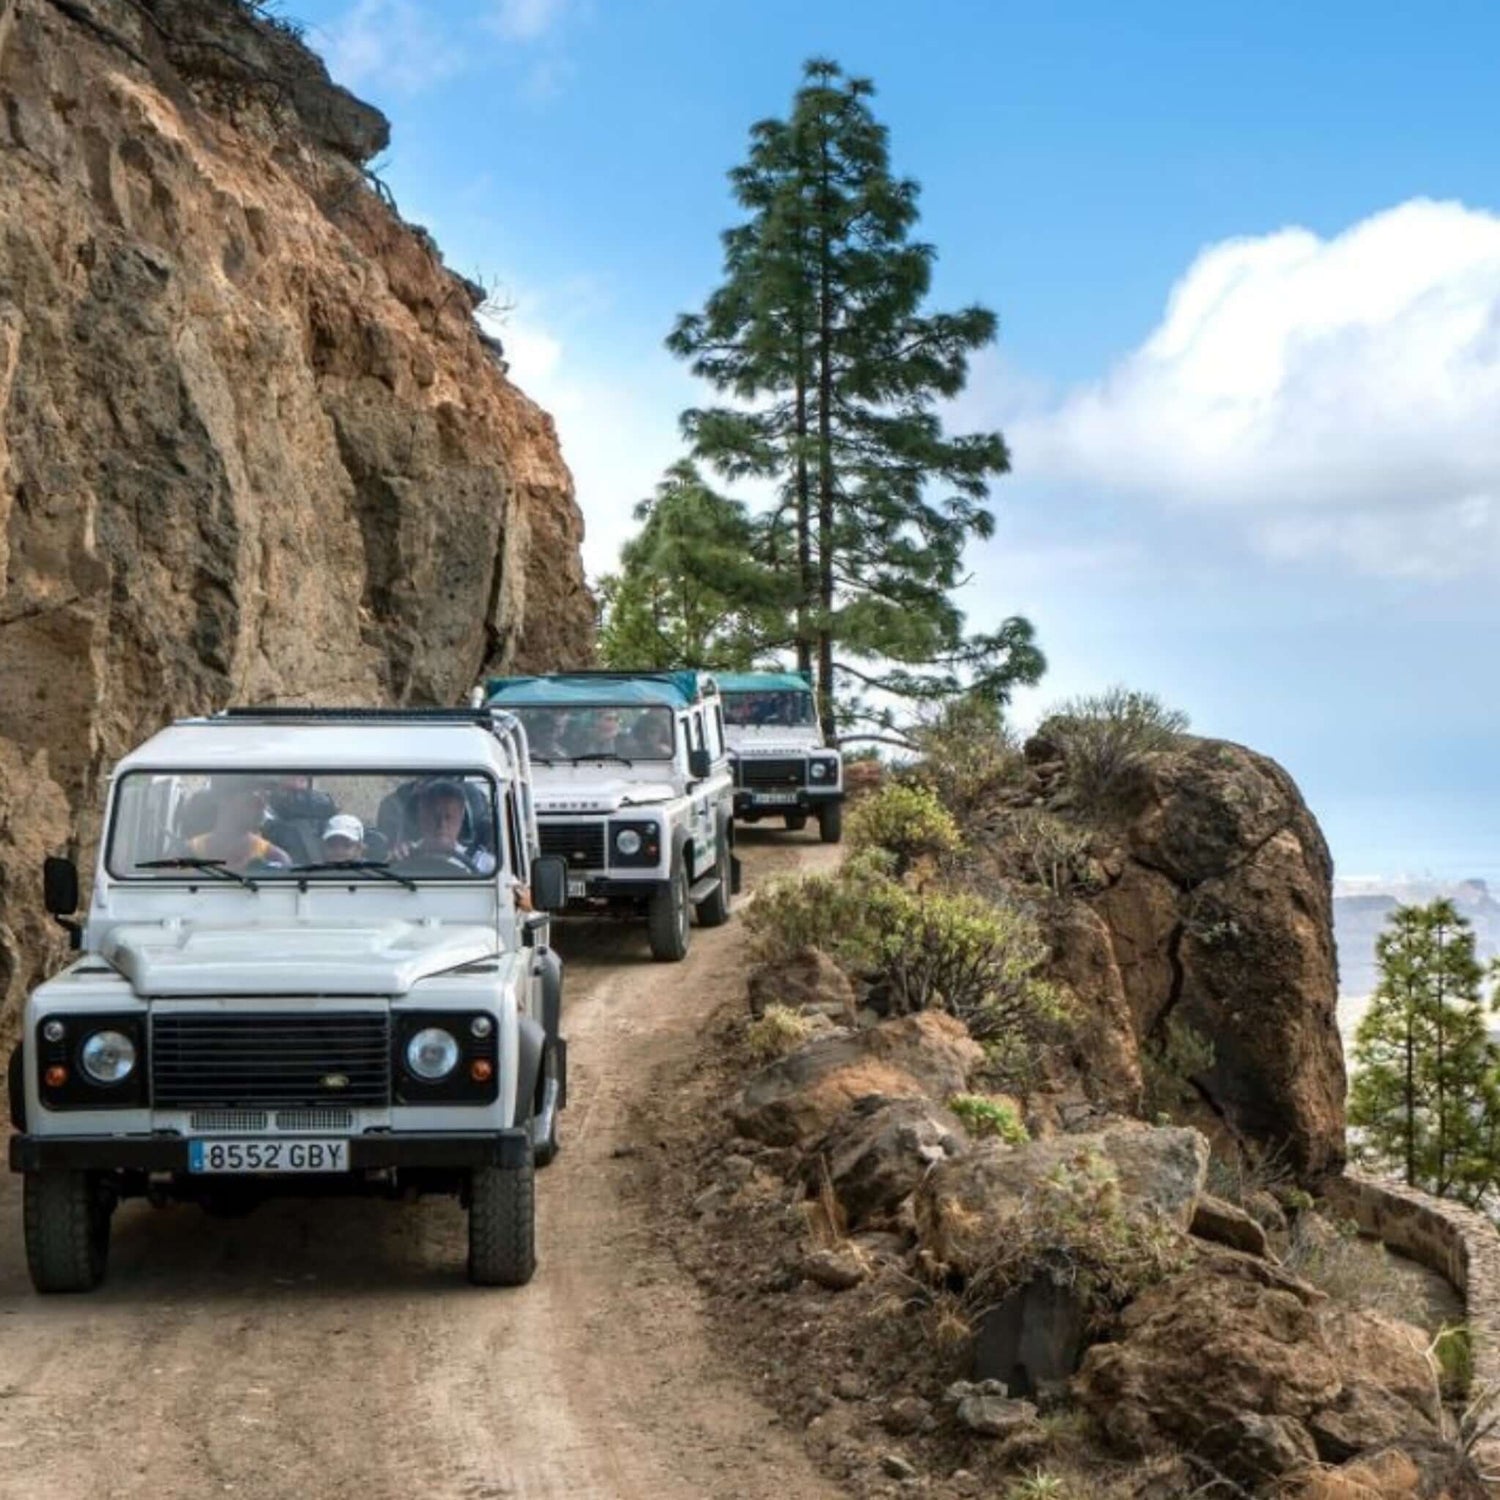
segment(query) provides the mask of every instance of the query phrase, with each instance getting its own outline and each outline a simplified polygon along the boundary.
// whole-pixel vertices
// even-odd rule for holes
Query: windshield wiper
[[[385,862],[368,859],[316,862],[292,867],[292,873],[300,874],[324,871],[348,871],[372,873],[401,885],[412,892],[418,888],[414,880],[395,871]]]
[[[572,764],[576,765],[583,761],[599,761],[612,760],[617,761],[629,767],[633,767],[634,761],[614,751],[599,751],[569,757]]]
[[[258,883],[249,877],[228,868],[225,860],[183,856],[176,856],[136,862],[135,869],[194,869],[218,878],[230,881],[252,890],[258,890]]]

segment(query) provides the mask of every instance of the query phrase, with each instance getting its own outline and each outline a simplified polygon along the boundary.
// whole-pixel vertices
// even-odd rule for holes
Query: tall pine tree
[[[1378,985],[1355,1037],[1355,1073],[1350,1092],[1349,1115],[1366,1157],[1399,1171],[1407,1185],[1475,1202],[1490,1188],[1496,1174],[1493,1125],[1500,1102],[1496,1094],[1497,1053],[1487,1034],[1482,987],[1484,972],[1475,955],[1475,934],[1450,901],[1441,899],[1421,907],[1398,907],[1377,942]]]
[[[1035,682],[1045,666],[1028,621],[1012,617],[994,633],[970,635],[954,599],[967,541],[992,535],[988,485],[1009,466],[1000,434],[946,435],[938,407],[965,387],[969,356],[995,336],[994,313],[976,305],[951,314],[924,312],[936,251],[911,237],[918,218],[918,185],[891,173],[887,131],[872,115],[870,84],[818,59],[808,64],[789,118],[755,125],[748,160],[730,174],[734,192],[749,217],[724,235],[726,279],[699,314],[681,317],[667,344],[732,403],[684,413],[684,427],[697,455],[728,478],[771,480],[777,497],[761,539],[764,557],[793,583],[793,631],[799,668],[814,668],[825,737],[835,738],[836,693],[847,717],[880,716],[859,702],[866,690],[910,700],[940,699],[969,686],[1000,702],[1016,684]]]

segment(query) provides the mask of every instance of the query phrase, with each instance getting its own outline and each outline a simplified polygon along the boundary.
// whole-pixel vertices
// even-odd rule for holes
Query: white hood
[[[730,748],[737,754],[743,757],[801,754],[826,749],[817,727],[762,726],[730,726],[726,732]]]
[[[479,925],[422,923],[393,920],[366,926],[295,924],[222,927],[154,924],[113,927],[101,945],[101,955],[123,975],[140,997],[265,994],[298,995],[403,995],[424,978],[495,955],[497,944],[494,930]]]
[[[669,801],[680,794],[670,781],[657,779],[636,779],[608,773],[587,765],[569,768],[535,768],[533,787],[538,815],[592,812],[612,813],[628,807]]]

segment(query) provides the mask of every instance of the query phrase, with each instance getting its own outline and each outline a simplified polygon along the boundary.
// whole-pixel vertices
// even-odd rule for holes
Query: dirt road
[[[633,1185],[628,1120],[652,1099],[653,1080],[693,1050],[708,1012],[741,973],[744,933],[736,920],[724,929],[695,931],[691,956],[680,966],[653,965],[642,942],[616,928],[569,934],[566,1011],[572,1073],[564,1153],[540,1178],[540,1271],[527,1289],[475,1290],[463,1281],[464,1217],[448,1202],[271,1204],[244,1221],[213,1220],[194,1208],[127,1204],[116,1216],[108,1283],[90,1297],[35,1297],[21,1250],[19,1183],[6,1172],[0,1182],[0,1496],[53,1500],[196,1500],[225,1494],[244,1500],[493,1500],[559,1496],[723,1500],[834,1495],[707,1340],[696,1291],[651,1234],[651,1205]],[[828,863],[832,853],[805,838],[751,832],[741,841],[749,884],[775,870]]]

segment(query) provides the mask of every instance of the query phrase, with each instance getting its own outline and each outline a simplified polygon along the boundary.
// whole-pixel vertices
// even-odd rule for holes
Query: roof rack
[[[430,707],[395,708],[381,707],[300,707],[271,705],[226,708],[210,716],[214,719],[295,722],[303,721],[380,722],[470,723],[489,726],[502,708]]]

